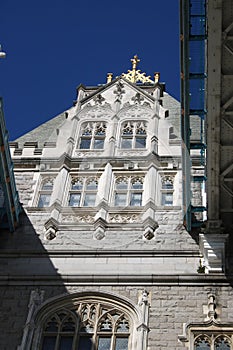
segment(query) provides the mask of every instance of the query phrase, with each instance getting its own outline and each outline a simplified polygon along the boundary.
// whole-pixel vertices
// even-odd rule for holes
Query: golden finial
[[[110,83],[111,82],[113,77],[113,73],[107,73],[107,83]]]
[[[132,65],[132,70],[128,70],[128,72],[126,73],[122,73],[122,75],[121,76],[126,79],[133,83],[135,83],[140,82],[144,84],[145,83],[154,84],[154,81],[150,79],[150,76],[146,76],[146,73],[141,73],[141,71],[137,69],[137,65],[140,61],[140,60],[137,55],[133,55],[135,56],[131,59]]]
[[[136,71],[137,65],[140,61],[140,60],[137,55],[134,55],[133,59],[131,59],[132,65],[132,82],[135,83],[136,81]]]
[[[155,72],[154,75],[154,79],[155,83],[159,82],[160,77],[160,73],[159,72]]]
[[[131,59],[132,65],[132,70],[136,70],[137,66],[137,65],[140,61],[140,60],[137,55],[134,55],[133,59]]]

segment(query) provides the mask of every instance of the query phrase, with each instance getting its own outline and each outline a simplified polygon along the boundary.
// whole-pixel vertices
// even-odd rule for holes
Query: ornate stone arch
[[[42,302],[43,292],[33,291],[29,306],[28,318],[24,330],[23,339],[21,344],[17,350],[27,350],[32,349],[37,350],[42,349],[42,344],[47,334],[53,335],[56,334],[56,327],[63,335],[64,328],[62,328],[65,321],[69,326],[68,333],[70,337],[73,335],[73,340],[77,345],[80,338],[80,325],[83,325],[83,335],[88,335],[92,342],[97,341],[103,333],[99,323],[102,322],[102,327],[105,327],[104,331],[108,330],[108,337],[111,338],[111,349],[115,349],[114,345],[117,339],[127,339],[128,345],[127,350],[146,350],[148,327],[149,293],[143,290],[139,299],[139,304],[135,305],[128,299],[113,293],[94,291],[77,292],[77,293],[61,295]],[[93,328],[89,334],[85,329],[88,325],[89,319],[93,324]],[[104,319],[108,319],[112,327],[104,325]]]

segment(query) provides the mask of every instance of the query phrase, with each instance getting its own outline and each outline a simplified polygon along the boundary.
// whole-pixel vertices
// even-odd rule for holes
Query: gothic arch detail
[[[139,305],[133,305],[128,299],[120,297],[112,293],[88,292],[77,293],[58,297],[42,303],[41,293],[37,291],[33,291],[34,295],[34,303],[30,301],[30,309],[28,314],[27,325],[25,326],[23,338],[21,345],[17,350],[28,350],[33,348],[35,350],[50,350],[74,349],[99,350],[109,349],[114,350],[146,350],[148,327],[148,313],[149,307],[148,292],[144,291],[140,300]]]

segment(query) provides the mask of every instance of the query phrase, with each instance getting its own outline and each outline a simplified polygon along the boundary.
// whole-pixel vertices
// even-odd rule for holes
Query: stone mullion
[[[147,137],[149,136],[148,131],[150,129],[151,132],[152,130],[151,134],[149,147],[148,147],[151,152],[153,152],[157,153],[158,151],[158,119],[155,115],[152,119],[151,125],[148,127],[147,125]]]
[[[116,135],[118,127],[118,118],[114,117],[110,124],[109,125],[109,136],[108,141],[109,139],[108,145],[106,150],[106,142],[105,143],[106,155],[109,156],[114,156],[115,152],[116,144]],[[106,138],[104,139],[106,140]]]

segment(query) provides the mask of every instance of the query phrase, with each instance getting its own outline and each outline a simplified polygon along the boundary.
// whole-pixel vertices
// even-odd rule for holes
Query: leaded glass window
[[[132,122],[128,121],[123,124],[121,132],[121,148],[124,149],[131,149],[146,148],[146,140],[147,136],[146,131],[146,126],[144,122],[143,121],[137,122]]]
[[[173,178],[170,176],[164,176],[162,179],[162,184],[161,201],[161,205],[166,206],[172,206],[173,204],[173,190],[174,192],[173,183]]]
[[[98,188],[98,180],[95,178],[92,177],[88,178],[73,178],[71,182],[71,187],[69,197],[69,206],[76,207],[84,206],[85,207],[95,206],[96,197]]]
[[[92,149],[102,149],[104,148],[104,144],[106,133],[106,123],[104,122],[89,122],[82,125],[80,140],[79,147],[81,149],[87,149],[85,150]]]
[[[208,350],[212,349],[210,347],[210,339],[209,341],[208,337],[204,336],[202,336],[198,337],[195,341],[194,346],[194,350]]]
[[[39,192],[38,202],[37,206],[40,208],[47,207],[50,205],[50,201],[53,188],[53,183],[54,179],[50,178],[42,180],[41,188]]]
[[[106,305],[96,302],[89,303],[81,302],[70,310],[63,309],[48,317],[45,323],[42,331],[41,350],[71,350],[75,349],[80,350],[129,350],[130,324],[128,316],[121,310],[110,305]]]
[[[209,334],[207,335],[200,335],[195,339],[194,344],[194,350],[232,350],[232,343],[231,338],[225,335],[213,334]]]
[[[114,201],[114,206],[142,206],[143,184],[143,178],[141,177],[123,177],[121,176],[116,178],[115,184]]]
[[[215,345],[214,350],[231,350],[230,340],[225,336],[221,336],[216,339],[215,340]]]

